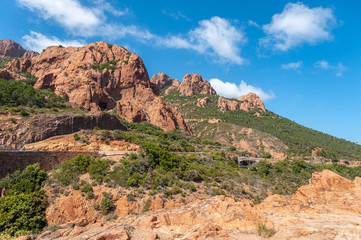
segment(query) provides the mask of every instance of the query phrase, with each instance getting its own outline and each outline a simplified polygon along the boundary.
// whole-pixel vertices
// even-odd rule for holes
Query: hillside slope
[[[340,159],[355,160],[361,160],[361,146],[352,142],[337,138],[327,134],[305,127],[290,120],[282,117],[270,111],[259,108],[248,109],[248,112],[242,109],[242,104],[246,103],[252,107],[253,103],[239,101],[243,98],[236,100],[227,99],[214,95],[207,95],[196,93],[191,96],[182,96],[177,88],[173,89],[170,93],[166,94],[168,88],[173,86],[168,86],[160,91],[166,103],[181,113],[194,134],[228,145],[237,147],[241,150],[250,152],[257,156],[261,156],[267,152],[278,158],[298,156],[305,157],[312,156],[313,149],[324,149],[316,154],[334,160]],[[243,128],[249,128],[258,133],[258,139],[250,138]],[[227,104],[226,109],[219,103],[224,103],[225,100]],[[242,142],[246,142],[251,147],[246,147]],[[273,140],[263,141],[271,136]]]

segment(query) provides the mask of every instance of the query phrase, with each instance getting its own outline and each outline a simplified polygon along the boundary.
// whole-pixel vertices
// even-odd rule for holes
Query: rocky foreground
[[[116,201],[116,208],[113,219],[106,220],[94,210],[93,204],[100,201],[100,198],[89,201],[82,197],[80,191],[73,190],[68,196],[59,198],[50,205],[47,210],[47,219],[50,224],[59,225],[39,235],[36,239],[92,239],[97,240],[126,239],[263,239],[270,236],[271,239],[361,239],[361,178],[356,177],[353,182],[327,170],[313,174],[309,185],[303,186],[294,194],[289,196],[274,195],[269,197],[261,203],[256,205],[250,200],[235,201],[231,198],[220,196],[210,198],[190,197],[183,203],[176,200],[163,201],[160,197],[154,197],[148,207],[149,211],[143,212],[144,202],[128,201],[125,195],[114,190],[112,193]],[[95,195],[105,190],[100,187],[94,187]],[[30,237],[23,237],[20,239],[30,239]]]

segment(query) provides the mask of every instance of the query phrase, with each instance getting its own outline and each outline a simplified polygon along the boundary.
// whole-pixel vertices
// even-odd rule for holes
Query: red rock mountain
[[[166,73],[161,72],[157,74],[156,74],[152,77],[150,81],[154,84],[160,89],[162,89],[168,86],[172,86],[177,87],[180,85],[180,81],[176,79],[174,79],[168,76]]]
[[[264,105],[263,101],[255,94],[253,93],[249,93],[249,94],[242,96],[236,101],[229,100],[222,97],[221,96],[218,100],[218,109],[223,112],[229,111],[242,110],[248,112],[254,109],[260,109],[264,112],[266,111]]]
[[[216,95],[216,92],[212,87],[208,81],[202,78],[200,74],[186,74],[183,79],[179,87],[180,95],[184,96],[190,96],[194,95],[194,93],[206,94],[211,95]]]
[[[111,45],[101,41],[81,47],[48,47],[39,55],[30,59],[26,58],[16,59],[11,62],[7,65],[7,69],[28,72],[39,78],[34,87],[40,89],[50,89],[60,96],[64,96],[77,107],[88,111],[97,112],[103,110],[110,110],[115,108],[117,113],[126,120],[135,122],[146,121],[158,126],[167,131],[178,128],[183,129],[188,129],[181,115],[167,105],[158,94],[156,89],[152,88],[147,70],[141,58],[122,47],[115,45]]]
[[[39,54],[38,53],[33,51],[29,51],[25,50],[22,46],[15,42],[11,40],[0,40],[0,56],[1,58],[8,57],[21,57],[30,58],[35,56]]]

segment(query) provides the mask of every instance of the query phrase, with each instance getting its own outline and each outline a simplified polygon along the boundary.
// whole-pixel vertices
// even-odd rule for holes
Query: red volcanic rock
[[[186,74],[181,83],[179,87],[180,95],[183,96],[190,96],[194,95],[194,93],[206,94],[211,95],[216,95],[216,91],[213,89],[208,81],[202,78],[200,74]]]
[[[162,128],[164,130],[170,130],[178,128],[187,129],[183,118],[177,113],[166,105],[150,81],[147,70],[141,58],[137,55],[120,46],[108,44],[104,42],[97,42],[81,47],[48,47],[38,56],[31,58],[15,59],[7,65],[7,69],[18,70],[30,73],[39,78],[34,87],[41,89],[50,89],[58,95],[67,97],[76,107],[93,112],[104,110],[110,110],[116,108],[117,113],[123,118],[129,121],[147,121]]]
[[[233,101],[226,99],[222,97],[219,97],[218,102],[218,110],[222,111],[220,112],[234,111],[240,109],[240,105],[237,101]]]
[[[32,58],[39,55],[39,53],[34,51],[26,51],[24,55],[23,54],[23,58]]]
[[[267,111],[265,109],[265,107],[263,102],[259,97],[259,96],[254,93],[250,93],[239,98],[238,99],[238,100],[243,102],[240,107],[242,110],[249,111],[256,108],[262,109],[263,112]]]
[[[221,96],[218,100],[218,109],[223,112],[230,111],[234,111],[240,109],[245,111],[248,112],[254,109],[260,109],[264,112],[266,111],[264,105],[263,101],[255,94],[253,93],[249,93],[248,95],[242,96],[236,101],[229,100],[222,97]]]
[[[25,79],[25,77],[23,77],[18,74],[17,73],[2,69],[0,69],[0,79],[5,79],[7,80],[12,79],[16,80]]]
[[[22,57],[25,53],[26,51],[22,46],[15,42],[11,40],[0,40],[0,57]]]
[[[200,107],[204,107],[210,103],[211,103],[211,101],[208,97],[204,97],[206,98],[199,99],[197,103],[197,106]]]
[[[154,75],[151,79],[151,83],[155,84],[160,89],[162,89],[168,86],[172,86],[177,87],[180,85],[180,81],[176,79],[174,79],[170,77],[166,74],[162,72],[159,73]]]
[[[165,96],[166,96],[172,93],[178,89],[178,88],[174,86],[171,86],[165,90],[164,95]]]

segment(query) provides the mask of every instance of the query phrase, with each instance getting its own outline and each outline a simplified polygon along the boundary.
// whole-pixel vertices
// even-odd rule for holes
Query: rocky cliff
[[[1,58],[8,57],[21,57],[30,58],[35,56],[39,54],[38,53],[33,51],[29,51],[25,50],[22,46],[15,42],[11,40],[0,40],[0,56]]]
[[[25,144],[40,141],[48,138],[54,136],[68,134],[76,132],[82,129],[92,129],[96,126],[102,129],[114,130],[117,129],[126,130],[126,128],[115,116],[104,113],[99,113],[94,115],[81,115],[67,116],[45,115],[40,115],[29,118],[17,119],[13,116],[2,115],[0,121],[0,144],[2,148],[11,149],[17,149],[21,147]]]
[[[180,83],[180,81],[176,79],[174,79],[168,76],[166,73],[161,72],[159,73],[154,75],[151,79],[151,83],[155,84],[159,89],[162,89],[168,86],[170,86],[179,87]]]
[[[12,70],[16,70],[30,73],[38,78],[34,88],[45,89],[50,89],[58,95],[68,98],[70,103],[74,103],[76,107],[93,112],[115,109],[120,116],[126,120],[135,122],[146,121],[158,126],[167,131],[178,128],[183,129],[187,129],[184,121],[181,115],[167,105],[158,94],[150,82],[147,70],[141,58],[122,47],[115,45],[111,45],[104,42],[97,42],[81,47],[48,47],[39,55],[30,59],[29,58],[15,59],[7,65],[7,69]]]
[[[183,96],[190,96],[194,95],[194,93],[206,94],[211,95],[216,95],[216,92],[212,87],[208,81],[202,78],[200,74],[186,74],[183,79],[179,87],[180,95]]]
[[[264,112],[266,112],[266,110],[263,102],[257,95],[253,93],[249,93],[249,94],[242,96],[236,101],[229,100],[222,97],[221,96],[218,100],[218,109],[223,112],[239,110],[243,110],[247,112],[249,112],[254,109],[260,109]]]

